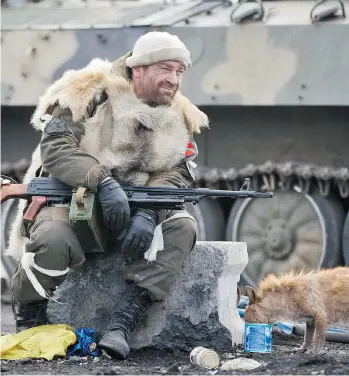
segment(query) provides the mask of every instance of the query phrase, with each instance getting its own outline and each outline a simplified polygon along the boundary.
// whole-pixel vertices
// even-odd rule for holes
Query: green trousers
[[[162,227],[164,243],[164,250],[158,252],[156,260],[150,263],[143,259],[137,261],[125,267],[124,276],[126,281],[133,282],[149,291],[149,294],[153,301],[160,301],[164,299],[180,270],[187,256],[194,246],[197,238],[197,225],[193,219],[186,217],[171,219],[163,223]],[[64,207],[46,207],[41,210],[33,224],[27,229],[29,240],[25,251],[35,253],[35,263],[42,268],[62,271],[68,268],[79,268],[84,264],[85,258],[84,252],[75,234],[68,221],[69,209]],[[12,279],[11,287],[14,295],[19,303],[27,303],[44,299],[33,286],[20,262]],[[33,273],[40,284],[51,297],[56,289],[65,280],[66,274],[59,276],[52,277],[33,269]],[[166,218],[168,218],[184,211],[171,211]]]

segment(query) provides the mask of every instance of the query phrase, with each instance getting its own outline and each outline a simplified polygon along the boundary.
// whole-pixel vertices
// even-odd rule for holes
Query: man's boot
[[[124,293],[119,302],[118,308],[112,315],[111,331],[105,334],[101,339],[99,343],[99,347],[104,349],[112,356],[120,360],[124,360],[128,357],[130,350],[128,343],[130,335],[134,329],[138,321],[145,311],[151,306],[152,302],[147,291],[135,285],[131,285]]]
[[[14,302],[12,304],[12,308],[16,322],[16,331],[17,333],[30,328],[42,325],[50,324],[47,315],[47,308],[48,300],[47,299],[39,301],[36,301],[29,303],[24,304],[20,303],[18,309],[18,313],[16,312]]]

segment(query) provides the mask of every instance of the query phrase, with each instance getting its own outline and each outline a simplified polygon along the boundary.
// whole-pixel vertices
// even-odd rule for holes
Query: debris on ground
[[[119,361],[102,356],[95,358],[91,356],[85,357],[56,358],[51,361],[41,360],[1,361],[2,372],[8,375],[21,374],[42,375],[53,374],[57,375],[64,374],[84,375],[88,374],[101,375],[142,375],[146,374],[163,375],[246,375],[250,371],[238,369],[230,370],[219,369],[212,371],[199,369],[190,363],[188,352],[180,351],[163,351],[149,348],[132,352],[129,358],[124,361]],[[260,363],[259,367],[253,369],[253,374],[287,375],[343,375],[348,374],[349,364],[349,345],[336,343],[326,343],[326,355],[314,355],[291,353],[291,350],[301,345],[303,338],[295,335],[275,334],[273,340],[272,352],[264,354],[260,353],[244,353],[242,344],[233,349],[228,349],[222,355],[223,363],[234,361],[244,358],[246,363],[247,359],[252,364]],[[229,359],[231,355],[234,359]]]
[[[222,366],[219,368],[222,370],[251,370],[260,367],[261,363],[252,359],[242,357],[230,360],[223,362]]]
[[[246,353],[241,345],[234,348],[227,348],[219,354],[223,362],[243,358],[260,362],[260,366],[252,371],[246,370],[203,370],[191,364],[189,357],[190,352],[173,350],[168,351],[149,348],[130,352],[130,357],[124,361],[113,359],[102,350],[100,357],[87,356],[57,357],[50,361],[42,359],[25,359],[18,361],[1,361],[1,372],[5,375],[22,375],[26,374],[37,375],[129,375],[244,375],[252,374],[257,375],[346,375],[349,369],[349,344],[331,342],[325,341],[325,355],[315,355],[294,353],[290,351],[301,346],[304,337],[293,334],[282,333],[273,333],[272,353]],[[7,311],[2,309],[1,328],[4,334],[13,332],[14,326],[11,309],[7,307]]]

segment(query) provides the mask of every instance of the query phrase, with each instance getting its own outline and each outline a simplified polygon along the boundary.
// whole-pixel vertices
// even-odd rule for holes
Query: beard
[[[161,85],[161,84],[157,87],[156,94],[156,99],[159,104],[170,104],[172,101],[174,97],[177,92],[178,88],[176,87],[171,86],[167,85]]]
[[[142,85],[144,89],[141,95],[142,99],[147,103],[151,105],[170,105],[174,97],[178,90],[178,85],[171,85],[165,81],[158,82],[154,82],[154,80],[148,77],[143,81]]]

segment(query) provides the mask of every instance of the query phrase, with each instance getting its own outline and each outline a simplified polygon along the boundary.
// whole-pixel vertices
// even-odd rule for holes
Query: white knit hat
[[[163,61],[170,60],[180,61],[187,69],[191,67],[190,53],[184,44],[177,36],[164,32],[151,31],[141,36],[136,42],[131,56],[126,59],[126,65],[131,68],[136,66],[149,65]]]

